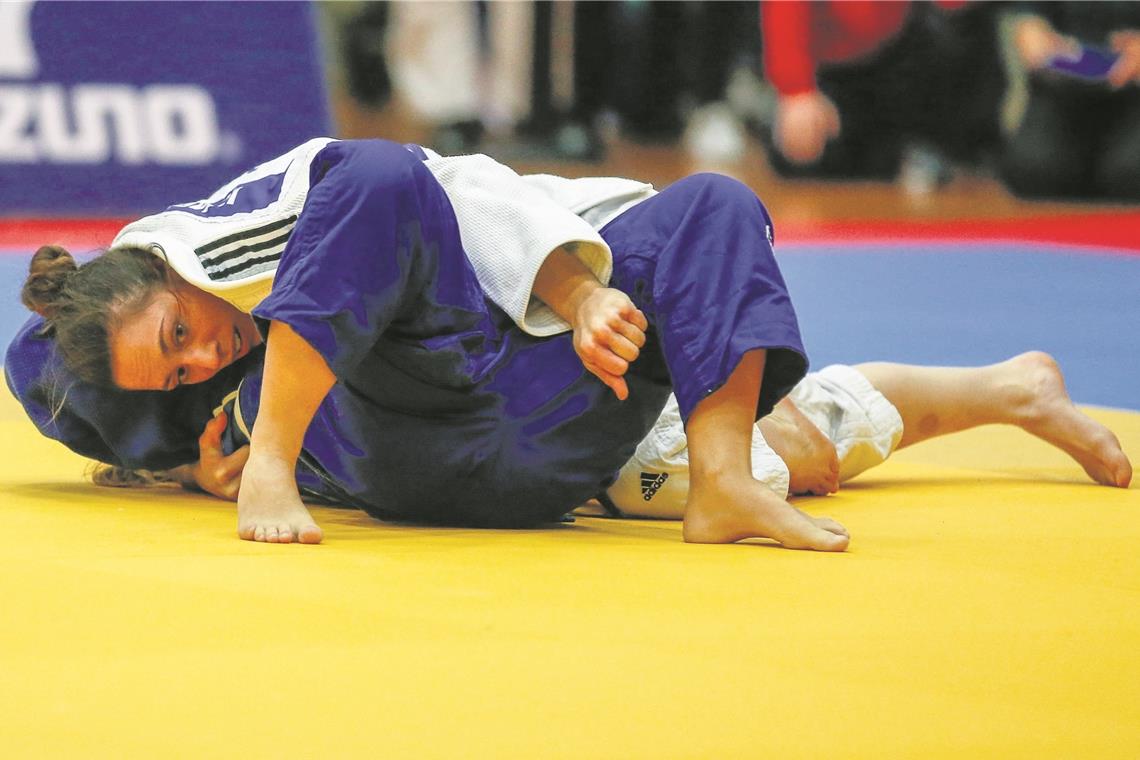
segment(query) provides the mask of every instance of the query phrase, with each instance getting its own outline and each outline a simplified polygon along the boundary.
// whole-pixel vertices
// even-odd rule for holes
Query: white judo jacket
[[[612,252],[596,230],[626,208],[654,194],[651,184],[611,177],[570,179],[549,175],[520,175],[484,155],[444,157],[425,149],[427,167],[445,190],[457,217],[463,246],[486,295],[525,331],[537,336],[554,335],[571,327],[532,295],[533,281],[550,252],[567,243],[602,283],[607,285],[612,271]],[[249,312],[270,292],[277,263],[306,200],[312,159],[333,139],[319,137],[250,170],[201,201],[176,205],[126,225],[114,239],[112,246],[138,246],[163,257],[185,280]]]

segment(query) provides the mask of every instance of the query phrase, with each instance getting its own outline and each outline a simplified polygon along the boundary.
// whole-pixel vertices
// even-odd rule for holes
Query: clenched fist
[[[574,347],[584,366],[610,388],[621,401],[629,396],[628,386],[623,376],[631,363],[637,359],[646,340],[645,331],[649,328],[646,318],[625,293],[615,289],[602,287],[592,291],[579,304],[572,320]]]

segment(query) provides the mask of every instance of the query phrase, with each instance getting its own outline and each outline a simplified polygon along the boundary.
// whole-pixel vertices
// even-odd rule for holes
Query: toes
[[[826,496],[838,491],[838,483],[837,478],[826,478],[814,486],[809,492],[813,495],[820,496]]]
[[[811,548],[821,551],[838,552],[846,551],[849,545],[850,540],[849,536],[835,534],[828,531],[821,531],[821,535],[817,536],[815,545]]]
[[[239,539],[269,543],[292,543],[298,541],[302,543],[315,544],[320,543],[324,537],[320,528],[312,522],[304,523],[298,526],[294,526],[289,523],[265,524],[252,523],[239,524],[238,531]]]
[[[301,526],[297,532],[297,536],[300,542],[304,544],[317,544],[321,542],[323,538],[323,534],[320,528],[315,523],[309,523]]]
[[[795,510],[798,514],[790,521],[776,538],[786,548],[841,552],[847,549],[849,538],[845,529],[837,522],[828,518],[814,518],[799,510]],[[829,523],[843,533],[833,531],[820,523]]]
[[[1127,488],[1130,484],[1133,472],[1131,464],[1126,457],[1116,470],[1115,477],[1115,485],[1120,488]]]
[[[793,538],[789,538],[780,541],[785,547],[795,549],[806,549],[819,551],[840,552],[847,550],[849,542],[848,536],[838,534],[812,526],[811,529],[802,531]]]
[[[818,527],[834,534],[850,538],[850,534],[846,528],[839,522],[827,517],[814,518]]]

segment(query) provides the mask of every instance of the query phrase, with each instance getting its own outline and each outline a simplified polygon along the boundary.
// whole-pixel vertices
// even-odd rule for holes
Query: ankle
[[[722,488],[729,484],[752,480],[752,474],[748,463],[725,462],[719,461],[710,463],[702,463],[698,466],[690,465],[690,488],[699,490],[713,488]]]

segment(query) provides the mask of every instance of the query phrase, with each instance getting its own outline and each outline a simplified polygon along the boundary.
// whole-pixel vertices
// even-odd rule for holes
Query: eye
[[[185,339],[186,329],[182,322],[177,322],[174,327],[173,336],[175,346],[180,346]]]

